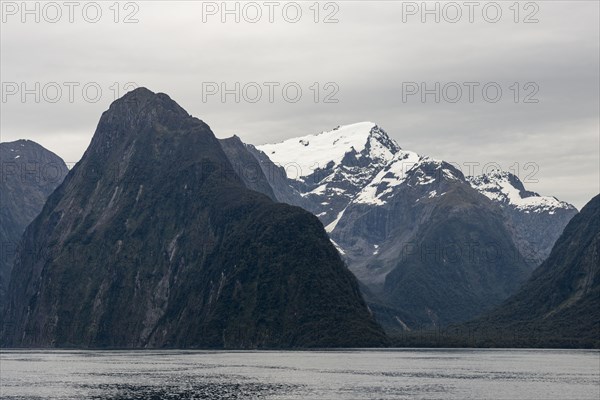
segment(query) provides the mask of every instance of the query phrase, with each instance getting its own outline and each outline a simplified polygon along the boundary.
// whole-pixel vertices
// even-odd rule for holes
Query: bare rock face
[[[63,180],[69,170],[62,159],[55,154],[36,143],[28,140],[18,140],[13,142],[0,143],[0,162],[2,170],[2,178],[0,182],[0,235],[1,245],[0,270],[0,305],[4,304],[4,298],[8,284],[18,243],[26,227],[40,212],[47,198]]]
[[[221,145],[205,123],[191,116],[166,95],[139,88],[113,103],[102,116],[91,143],[83,157],[48,200],[41,213],[27,229],[16,256],[14,274],[9,288],[5,316],[12,329],[3,329],[3,344],[11,346],[62,347],[68,346],[87,347],[285,348],[296,347],[380,346],[387,340],[363,301],[356,280],[346,268],[318,219],[300,208],[273,202],[268,196],[249,189],[229,161]]]

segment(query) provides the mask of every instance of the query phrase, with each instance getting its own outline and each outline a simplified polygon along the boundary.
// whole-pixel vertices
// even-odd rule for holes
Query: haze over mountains
[[[402,149],[382,128],[371,122],[340,126],[330,131],[260,146],[243,143],[238,137],[217,140],[206,123],[191,116],[166,95],[139,88],[113,103],[101,118],[91,143],[84,156],[48,199],[39,216],[26,229],[16,255],[3,315],[2,346],[270,348],[380,346],[388,341],[375,319],[389,332],[408,332],[422,328],[438,328],[492,314],[484,323],[493,326],[527,323],[526,304],[556,309],[557,323],[570,326],[567,334],[589,338],[596,326],[567,318],[562,310],[581,314],[595,304],[597,265],[593,254],[597,215],[588,210],[569,222],[578,211],[569,203],[528,191],[518,177],[502,170],[474,177],[464,175],[455,165]],[[27,208],[31,222],[56,184],[43,190],[15,181],[1,190],[12,199],[33,198],[39,208]],[[25,212],[15,207],[6,209],[11,218]],[[19,238],[27,223],[23,218],[20,234],[14,228],[10,234]],[[537,303],[524,298],[533,293],[540,294]],[[560,303],[554,302],[552,293],[562,293]],[[60,182],[68,170],[60,167]],[[549,321],[546,314],[531,317]]]

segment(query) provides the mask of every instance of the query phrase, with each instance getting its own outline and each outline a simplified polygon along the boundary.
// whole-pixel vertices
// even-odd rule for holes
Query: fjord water
[[[546,350],[389,349],[383,350],[306,351],[300,352],[270,351],[69,351],[59,350],[43,351],[11,350],[2,352],[0,398],[5,399],[242,399],[577,399],[598,399],[600,392],[600,352],[581,350]]]

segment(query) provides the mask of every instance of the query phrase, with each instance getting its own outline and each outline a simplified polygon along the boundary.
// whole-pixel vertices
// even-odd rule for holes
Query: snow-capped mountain
[[[391,139],[382,129],[372,122],[362,122],[344,126],[339,126],[329,131],[324,131],[319,134],[290,139],[279,143],[262,145],[256,147],[267,154],[272,161],[281,165],[298,166],[299,168],[288,178],[302,181],[311,187],[322,181],[326,176],[320,174],[315,181],[311,182],[306,178],[313,176],[318,171],[326,171],[342,166],[347,166],[352,158],[360,162],[354,164],[366,164],[360,160],[376,164],[371,167],[387,164],[400,149],[396,142]],[[349,180],[354,180],[356,177],[350,175]]]
[[[494,171],[488,174],[467,178],[472,187],[499,205],[506,217],[508,226],[519,249],[524,256],[530,259],[536,265],[542,262],[549,254],[554,244],[566,225],[577,212],[575,207],[552,196],[542,196],[537,193],[526,190],[523,184],[517,176],[505,171]]]
[[[514,292],[527,277],[533,266],[546,256],[567,222],[577,210],[569,204],[525,190],[519,179],[505,172],[470,178],[449,163],[402,149],[382,128],[371,122],[361,122],[277,143],[257,146],[245,145],[258,162],[277,199],[309,210],[321,219],[333,243],[345,259],[350,269],[366,287],[371,298],[375,297],[403,312],[387,320],[402,319],[396,328],[401,329],[416,324],[438,325],[472,318],[498,304]]]
[[[490,199],[506,206],[523,211],[525,213],[537,213],[548,212],[551,216],[558,210],[566,209],[576,210],[573,206],[552,196],[542,196],[537,193],[526,190],[518,177],[511,173],[504,171],[497,170],[490,173],[467,178],[473,187]]]
[[[415,185],[428,185],[442,177],[452,180],[467,182],[476,190],[500,206],[507,220],[507,225],[524,256],[534,264],[541,262],[548,254],[552,246],[566,224],[577,211],[572,205],[549,196],[543,196],[525,189],[519,178],[509,172],[499,171],[474,177],[457,176],[455,168],[451,168],[444,162],[403,149],[381,128],[373,122],[362,122],[334,128],[318,134],[289,139],[280,143],[256,146],[255,157],[261,152],[275,165],[283,167],[279,173],[287,177],[286,186],[293,192],[283,201],[292,203],[308,209],[319,217],[332,235],[349,206],[359,204],[382,207],[395,196],[396,188],[404,183],[409,175],[414,174],[418,178]],[[433,190],[427,192],[427,197],[442,196],[441,192]],[[427,169],[437,170],[437,175],[426,173]]]
[[[350,201],[388,165],[402,152],[399,146],[380,128],[372,122],[362,122],[335,128],[319,134],[290,139],[280,143],[257,146],[272,162],[283,167],[292,186],[312,205],[311,210],[327,225],[331,224]]]

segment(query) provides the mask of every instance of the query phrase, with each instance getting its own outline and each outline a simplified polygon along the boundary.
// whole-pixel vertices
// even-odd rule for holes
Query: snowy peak
[[[517,176],[508,172],[497,170],[487,174],[468,178],[450,164],[404,150],[378,125],[369,121],[340,126],[317,134],[289,139],[280,143],[257,146],[272,162],[285,168],[285,173],[302,196],[316,203],[320,211],[316,214],[329,225],[350,202],[380,206],[385,204],[389,198],[394,196],[398,186],[405,184],[414,188],[444,181],[467,181],[475,189],[501,206],[507,206],[526,213],[553,212],[558,209],[575,210],[572,205],[549,196],[543,196],[527,190]]]
[[[301,194],[302,200],[311,204],[310,208],[321,220],[325,225],[329,226],[340,218],[345,208],[377,174],[399,156],[404,153],[395,141],[389,137],[387,133],[373,122],[361,122],[353,124],[340,126],[328,131],[287,140],[280,143],[257,146],[273,163],[283,167],[291,186]]]
[[[263,152],[275,163],[286,167],[290,179],[302,180],[311,175],[318,170],[332,170],[341,165],[352,165],[363,162],[367,164],[374,163],[385,164],[391,160],[400,149],[397,143],[387,135],[385,131],[372,122],[362,122],[353,124],[339,126],[329,131],[325,131],[318,134],[294,138],[275,144],[267,144],[256,147]]]
[[[395,155],[394,160],[381,170],[374,178],[359,194],[354,201],[356,203],[378,205],[384,205],[389,198],[394,196],[395,192],[395,188],[403,184],[414,188],[444,181],[459,181],[464,182],[465,179],[463,175],[451,165],[443,161],[436,160],[426,156],[420,156],[416,153],[402,150]],[[438,192],[432,191],[432,196]]]
[[[409,184],[411,186],[421,186],[430,184],[434,182],[451,181],[465,182],[464,175],[453,166],[447,162],[433,159],[429,157],[421,157],[418,163],[408,172],[411,178]]]
[[[392,139],[388,135],[384,130],[377,125],[374,125],[370,131],[366,145],[366,149],[371,156],[377,159],[390,161],[393,157],[396,154],[401,150],[400,146]]]
[[[525,190],[524,185],[517,176],[511,173],[504,171],[496,170],[487,174],[467,178],[471,186],[487,197],[494,201],[498,202],[505,206],[509,206],[523,211],[527,213],[532,212],[538,213],[543,212],[548,212],[553,215],[556,209],[560,209],[575,210],[575,207],[552,196],[542,196],[537,193]]]

